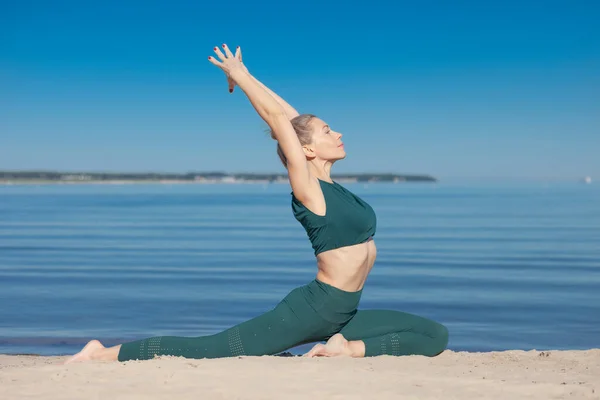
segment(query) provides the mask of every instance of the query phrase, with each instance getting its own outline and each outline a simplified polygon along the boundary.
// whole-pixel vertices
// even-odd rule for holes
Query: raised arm
[[[288,119],[291,120],[299,115],[298,111],[283,99],[252,75],[250,76],[279,103],[283,109]],[[247,72],[249,72],[243,62],[242,52],[240,47],[238,46],[235,53],[235,57],[238,58],[241,63],[244,70]],[[229,90],[230,93],[233,93],[236,83],[230,78],[228,78]]]
[[[216,46],[214,50],[221,61],[209,56],[209,61],[223,70],[228,77],[244,92],[259,115],[271,128],[288,161],[287,168],[291,186],[296,196],[300,199],[305,198],[314,184],[310,176],[305,154],[283,106],[268,92],[266,88],[250,75],[238,58],[233,55],[227,46],[223,44],[224,54]]]
[[[284,110],[288,120],[291,120],[299,115],[296,109],[295,109],[288,103],[283,99],[271,90],[265,85],[253,76],[251,75],[252,78],[268,93],[277,101]]]

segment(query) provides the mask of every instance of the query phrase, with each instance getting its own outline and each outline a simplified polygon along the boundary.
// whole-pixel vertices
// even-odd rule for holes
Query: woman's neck
[[[324,181],[331,182],[332,180],[330,174],[332,163],[328,161],[313,161],[315,160],[309,162],[309,170],[312,176],[316,177],[316,178]]]

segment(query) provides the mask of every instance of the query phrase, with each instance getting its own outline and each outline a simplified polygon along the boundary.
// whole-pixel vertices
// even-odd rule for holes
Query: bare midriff
[[[373,239],[369,238],[366,242],[354,245],[326,251],[317,255],[317,260],[318,272],[316,278],[320,281],[328,284],[342,290],[352,292],[361,290],[374,264],[376,257],[376,247]]]

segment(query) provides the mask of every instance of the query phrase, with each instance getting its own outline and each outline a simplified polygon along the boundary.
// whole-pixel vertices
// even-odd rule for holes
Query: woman
[[[272,136],[278,143],[277,151],[288,172],[292,193],[292,209],[295,217],[304,227],[311,242],[317,262],[318,272],[313,281],[290,292],[276,307],[264,314],[214,335],[190,338],[167,336],[144,339],[108,348],[95,340],[88,343],[81,352],[70,358],[66,363],[91,359],[123,361],[137,359],[144,360],[159,355],[172,355],[190,358],[214,358],[247,355],[271,355],[301,344],[322,341],[327,344],[316,344],[305,356],[345,356],[358,357],[382,355],[416,355],[435,356],[444,350],[448,341],[448,331],[443,325],[415,315],[390,310],[357,310],[363,286],[376,258],[376,248],[373,239],[376,228],[376,217],[372,208],[364,201],[331,179],[330,171],[334,162],[346,156],[340,133],[334,131],[322,120],[310,114],[299,115],[297,111],[253,77],[242,63],[241,51],[238,46],[235,56],[224,43],[223,50],[213,48],[219,60],[209,56],[209,61],[224,71],[228,79],[230,93],[236,85],[246,94],[252,105],[271,129]]]

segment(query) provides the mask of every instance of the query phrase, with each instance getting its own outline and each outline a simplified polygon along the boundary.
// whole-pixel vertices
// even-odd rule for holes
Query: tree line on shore
[[[287,180],[287,174],[271,173],[237,173],[215,172],[190,172],[181,174],[175,173],[116,173],[94,172],[68,172],[46,171],[0,171],[0,180],[7,181],[111,181],[230,181],[267,181],[271,182]],[[351,180],[359,182],[385,182],[420,181],[435,182],[436,179],[428,175],[413,175],[386,173],[363,173],[359,174],[332,174],[332,180]]]

